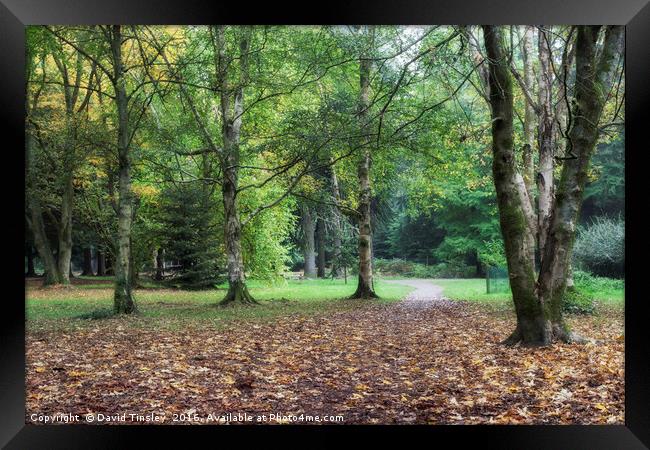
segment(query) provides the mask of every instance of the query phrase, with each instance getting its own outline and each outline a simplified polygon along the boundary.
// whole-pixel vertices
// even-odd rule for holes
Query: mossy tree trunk
[[[225,26],[210,27],[215,51],[215,58],[216,78],[219,89],[223,147],[219,156],[223,175],[222,188],[224,211],[224,233],[227,261],[229,290],[219,305],[249,305],[257,303],[248,290],[245,283],[245,275],[241,241],[242,227],[237,205],[239,167],[240,161],[240,132],[244,107],[244,88],[248,81],[248,56],[252,30],[248,27],[239,39],[239,81],[235,84],[229,83],[228,68],[232,59],[226,52]]]
[[[116,313],[130,314],[136,312],[136,306],[133,298],[132,283],[131,231],[133,216],[133,195],[131,189],[131,161],[129,149],[128,102],[122,55],[122,36],[120,24],[111,27],[111,46],[114,70],[113,80],[116,96],[116,103],[118,115],[118,139],[117,143],[118,157],[118,189],[119,193],[118,206],[118,225],[114,266],[115,277],[114,298],[114,309]]]
[[[224,172],[224,180],[222,184],[222,189],[224,206],[225,226],[225,241],[227,260],[229,289],[226,295],[220,304],[222,305],[253,304],[257,303],[250,294],[245,283],[245,276],[241,243],[241,225],[237,209],[236,200],[237,178],[236,170],[232,169]]]
[[[544,238],[545,243],[538,276],[530,257],[530,238],[536,229],[529,199],[525,192],[523,179],[516,169],[513,136],[513,94],[507,59],[500,27],[484,26],[484,38],[489,62],[490,100],[492,115],[493,176],[497,194],[501,231],[503,235],[511,288],[517,317],[517,328],[504,343],[510,344],[521,343],[528,346],[542,346],[551,344],[556,339],[568,342],[584,340],[570,331],[562,317],[562,300],[565,292],[575,230],[587,175],[588,166],[598,135],[598,124],[616,67],[615,63],[621,51],[623,28],[618,26],[606,27],[602,50],[598,51],[598,37],[601,27],[578,26],[576,46],[576,71],[575,100],[572,114],[574,121],[568,136],[570,156],[564,163],[554,203],[549,212],[548,231]]]
[[[359,127],[361,132],[361,154],[357,166],[358,188],[358,217],[359,238],[358,247],[359,265],[358,284],[357,289],[351,298],[378,298],[373,288],[372,251],[372,232],[370,211],[372,194],[370,176],[371,165],[372,161],[370,147],[371,142],[368,109],[370,105],[370,78],[371,60],[362,53],[359,60],[359,69],[360,91],[358,110]],[[369,30],[368,33],[372,39],[373,30]]]
[[[567,154],[564,158],[562,170],[556,192],[554,209],[551,217],[546,244],[542,258],[539,282],[539,294],[542,302],[550,303],[552,326],[555,334],[566,340],[573,340],[577,338],[568,328],[562,317],[562,302],[567,284],[571,276],[570,269],[575,233],[588,175],[589,166],[599,134],[599,122],[618,67],[618,62],[623,52],[624,34],[624,26],[578,26],[577,30],[576,47],[576,66],[575,97],[571,113],[573,120],[567,140]],[[604,28],[604,37],[602,45],[597,45]]]

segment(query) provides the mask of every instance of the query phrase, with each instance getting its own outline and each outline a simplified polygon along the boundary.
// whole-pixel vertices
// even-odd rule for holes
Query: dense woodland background
[[[28,27],[27,110],[26,275],[44,274],[46,284],[69,284],[71,275],[116,275],[116,311],[135,311],[131,291],[144,276],[189,289],[212,287],[226,280],[231,287],[224,302],[254,302],[246,288],[245,277],[273,281],[299,270],[306,277],[359,277],[358,297],[374,297],[372,272],[419,277],[483,277],[487,268],[507,266],[493,175],[493,142],[490,86],[495,59],[488,56],[487,32],[479,27],[442,26],[420,27],[386,26],[296,27],[268,26],[103,26],[75,27]],[[513,84],[513,154],[539,225],[535,257],[539,266],[555,192],[563,167],[573,165],[569,133],[577,129],[575,115],[581,28],[572,26],[497,27],[508,76]],[[566,277],[570,282],[574,270],[618,278],[623,277],[624,199],[624,79],[621,41],[612,53],[610,74],[598,121],[598,140],[589,164],[577,218],[576,241]],[[610,27],[592,27],[596,58],[605,53]]]

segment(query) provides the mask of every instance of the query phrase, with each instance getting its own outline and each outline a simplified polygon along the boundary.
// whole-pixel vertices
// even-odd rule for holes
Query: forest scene
[[[522,25],[518,26],[256,26],[86,25],[26,27],[25,210],[26,424],[624,424],[625,63],[623,26]]]

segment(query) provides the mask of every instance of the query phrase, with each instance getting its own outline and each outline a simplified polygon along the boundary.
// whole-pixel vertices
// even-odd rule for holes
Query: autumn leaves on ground
[[[289,286],[251,289],[263,303],[257,307],[218,308],[214,306],[222,291],[194,293],[166,290],[137,290],[140,312],[136,317],[102,317],[102,305],[111,306],[111,286],[79,286],[63,289],[28,288],[27,315],[26,422],[39,423],[35,417],[77,414],[84,424],[87,414],[125,417],[102,423],[135,423],[130,414],[155,415],[165,423],[238,423],[239,418],[256,424],[264,415],[266,423],[422,424],[623,424],[624,420],[624,372],[623,313],[621,303],[600,303],[595,316],[568,316],[572,327],[595,342],[584,345],[557,344],[544,348],[505,347],[499,343],[515,326],[511,303],[449,300],[433,280],[378,280],[377,288],[382,300],[354,301],[341,299],[355,283],[292,281]],[[311,300],[295,293],[301,290],[316,291]]]

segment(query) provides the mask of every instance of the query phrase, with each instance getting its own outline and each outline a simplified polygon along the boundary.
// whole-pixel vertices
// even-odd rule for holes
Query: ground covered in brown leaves
[[[62,414],[78,415],[82,424],[89,413],[97,424],[102,414],[115,420],[100,423],[137,423],[136,414],[165,423],[257,423],[311,423],[325,421],[340,423],[513,424],[620,424],[624,423],[623,318],[620,313],[590,317],[575,316],[569,320],[578,332],[601,341],[597,344],[577,345],[557,344],[552,347],[537,349],[504,347],[499,343],[514,327],[513,317],[478,304],[443,300],[421,286],[405,301],[389,305],[370,302],[356,309],[312,315],[292,315],[261,322],[236,320],[218,329],[198,321],[175,330],[140,326],[131,318],[107,318],[77,329],[30,328],[27,337],[27,386],[26,419],[29,424]]]

